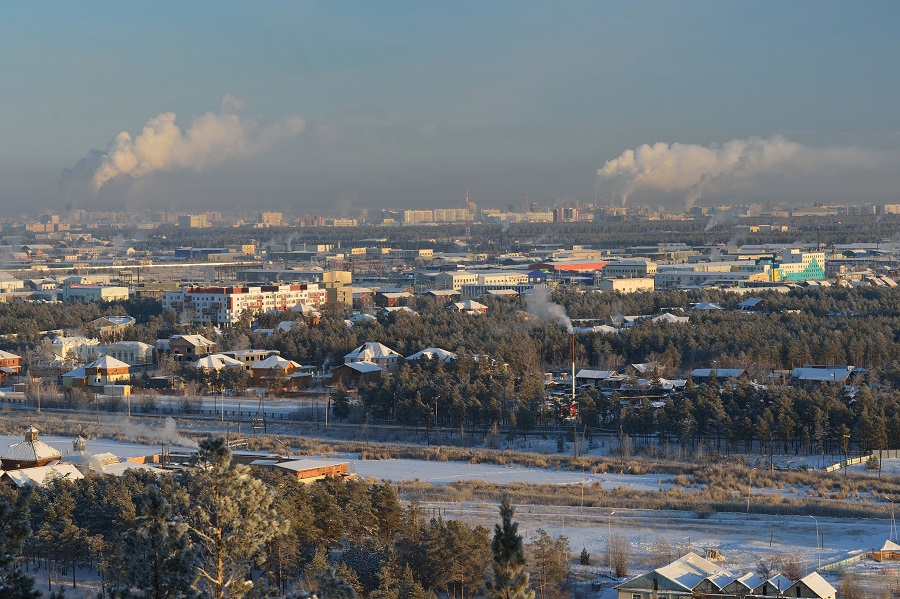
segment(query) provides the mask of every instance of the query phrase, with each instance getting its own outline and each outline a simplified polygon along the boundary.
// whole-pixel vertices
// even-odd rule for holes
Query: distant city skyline
[[[10,5],[0,9],[0,83],[4,92],[0,122],[0,214],[16,214],[37,209],[280,210],[291,213],[348,212],[352,209],[462,207],[465,188],[479,206],[503,206],[529,200],[552,206],[557,201],[657,204],[780,202],[894,202],[900,199],[900,127],[897,122],[900,52],[894,25],[900,9],[894,2],[651,2],[540,2],[331,4],[297,2],[112,4]]]

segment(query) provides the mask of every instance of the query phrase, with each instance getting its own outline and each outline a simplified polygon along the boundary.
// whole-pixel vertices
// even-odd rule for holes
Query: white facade
[[[122,286],[75,285],[65,285],[63,288],[62,300],[70,302],[105,302],[129,299],[129,288]]]
[[[605,292],[611,292],[630,293],[644,291],[653,291],[655,287],[655,282],[653,278],[642,277],[642,278],[601,279],[598,283],[599,289]]]
[[[529,284],[528,274],[518,271],[495,270],[493,271],[464,271],[442,272],[434,276],[435,284],[438,289],[461,291],[462,287],[474,285],[487,286],[493,289],[508,288],[513,288],[518,285]]]
[[[314,307],[320,307],[326,303],[327,291],[319,288],[318,284],[307,284],[275,285],[241,287],[185,287],[180,291],[163,293],[162,304],[164,309],[171,308],[177,311],[189,311],[193,313],[193,323],[232,324],[240,319],[245,311],[253,312],[287,311],[301,302]]]
[[[153,364],[154,355],[154,346],[138,341],[122,341],[107,346],[105,353],[111,357],[131,365]]]
[[[85,337],[55,337],[50,343],[50,348],[53,353],[63,359],[73,357],[80,362],[88,362],[97,358],[103,352],[99,340]]]

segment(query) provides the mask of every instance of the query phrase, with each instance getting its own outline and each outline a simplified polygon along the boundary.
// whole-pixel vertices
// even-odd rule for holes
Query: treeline
[[[174,474],[158,476],[139,472],[118,477],[90,477],[77,481],[58,481],[32,490],[0,490],[0,549],[0,591],[15,597],[31,597],[35,582],[23,570],[25,562],[43,572],[37,575],[50,592],[70,583],[74,588],[89,570],[99,573],[106,597],[274,597],[313,590],[325,583],[348,585],[358,596],[382,599],[433,599],[438,595],[463,598],[483,591],[487,566],[492,562],[489,531],[428,513],[415,502],[403,508],[392,485],[328,478],[306,485],[287,476],[233,464],[223,438],[202,441],[195,467]],[[563,539],[549,545],[547,535],[536,535],[534,569],[544,572],[550,562],[568,567],[568,544]],[[557,588],[566,581],[558,577],[549,582]]]

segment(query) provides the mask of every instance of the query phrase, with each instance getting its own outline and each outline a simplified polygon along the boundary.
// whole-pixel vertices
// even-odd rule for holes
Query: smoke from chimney
[[[533,291],[526,296],[526,311],[547,322],[555,322],[564,326],[568,333],[573,333],[573,328],[571,320],[567,315],[564,308],[558,304],[554,303],[549,300],[549,294],[546,289],[536,287]]]
[[[264,153],[281,141],[294,137],[305,129],[305,119],[295,116],[270,124],[264,124],[256,117],[242,117],[234,112],[246,106],[243,101],[227,94],[222,101],[221,112],[210,112],[192,117],[188,127],[183,129],[176,124],[176,113],[165,112],[147,121],[140,133],[133,137],[128,131],[122,131],[109,142],[106,151],[92,150],[70,169],[64,169],[59,181],[65,190],[74,185],[85,186],[95,193],[112,180],[126,178],[137,179],[158,171],[192,170],[198,172],[215,165]]]
[[[885,162],[885,157],[868,150],[852,147],[808,147],[777,135],[766,139],[754,137],[731,140],[722,145],[715,144],[707,147],[694,144],[666,143],[644,144],[632,150],[627,150],[618,157],[608,161],[597,171],[598,184],[611,181],[615,186],[612,196],[624,204],[633,192],[646,191],[683,194],[688,209],[707,193],[730,191],[767,176],[780,175],[794,176],[829,173],[835,169],[865,169],[877,167]]]

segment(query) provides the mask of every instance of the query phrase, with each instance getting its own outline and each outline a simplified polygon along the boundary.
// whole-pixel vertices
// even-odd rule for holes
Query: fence
[[[900,449],[894,449],[890,450],[881,450],[875,451],[868,455],[855,458],[851,458],[831,465],[825,468],[825,472],[833,472],[847,466],[863,463],[873,456],[873,455],[879,459],[891,459],[900,458]]]

